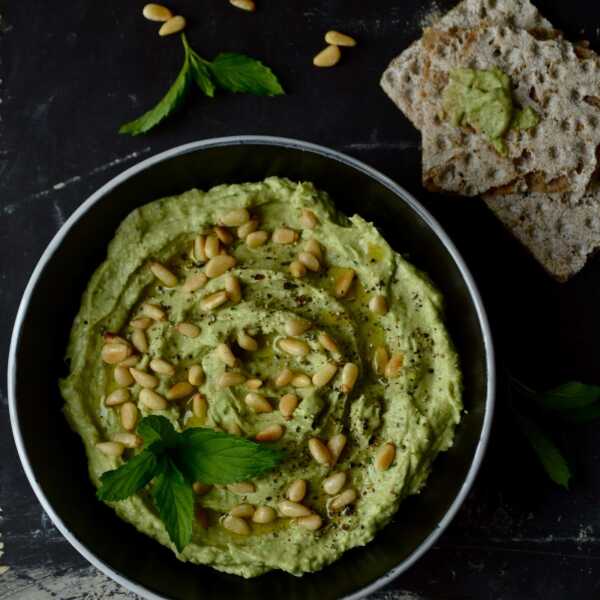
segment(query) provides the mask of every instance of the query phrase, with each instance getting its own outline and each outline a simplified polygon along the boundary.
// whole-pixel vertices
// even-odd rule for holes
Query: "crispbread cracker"
[[[424,34],[422,46],[428,50],[423,75],[422,141],[423,180],[426,187],[469,196],[479,195],[487,191],[505,186],[501,193],[533,191],[542,192],[571,192],[575,200],[583,195],[597,164],[596,149],[600,141],[600,59],[595,55],[580,59],[573,44],[561,39],[537,39],[525,30],[516,31],[504,25],[491,26],[485,23],[476,29],[443,31],[428,29]],[[460,67],[483,69],[499,68],[511,78],[515,103],[524,108],[530,106],[540,118],[539,125],[527,131],[509,130],[505,137],[508,153],[505,157],[498,154],[484,136],[470,129],[453,125],[443,113],[442,96],[451,70]]]
[[[534,29],[552,29],[551,23],[541,16],[538,10],[527,0],[463,0],[435,24],[436,29],[447,30],[454,27],[465,28],[477,27],[483,18],[492,23],[510,24],[513,28]],[[380,82],[383,89],[390,98],[419,130],[421,126],[421,108],[418,98],[422,86],[421,80],[423,53],[422,43],[419,39],[393,60],[383,74]]]
[[[559,281],[564,282],[583,268],[588,257],[600,247],[600,186],[595,181],[583,197],[575,200],[571,194],[498,195],[488,194],[484,196],[485,203],[519,241],[525,246],[545,269],[551,275]]]

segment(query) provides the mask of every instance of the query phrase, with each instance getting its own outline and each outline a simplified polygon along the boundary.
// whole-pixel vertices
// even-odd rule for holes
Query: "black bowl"
[[[299,141],[266,137],[251,136],[208,140],[182,146],[146,160],[110,181],[83,203],[51,241],[31,277],[20,306],[13,333],[9,359],[8,386],[12,428],[22,464],[37,497],[58,529],[83,556],[117,582],[147,598],[278,598],[311,600],[361,596],[376,590],[405,570],[432,545],[457,511],[472,484],[483,456],[491,425],[495,376],[492,344],[485,313],[474,282],[456,248],[430,214],[402,188],[364,164],[332,150]],[[376,224],[392,246],[429,274],[446,297],[447,325],[460,354],[465,381],[465,413],[452,449],[438,458],[424,492],[404,502],[393,520],[367,546],[349,551],[340,560],[319,572],[298,578],[277,571],[248,581],[207,568],[179,562],[170,551],[136,531],[95,498],[80,440],[67,426],[56,381],[67,372],[63,360],[68,334],[88,279],[106,255],[107,244],[119,224],[131,210],[154,199],[196,187],[205,189],[217,184],[260,180],[270,175],[280,175],[296,180],[307,180],[330,193],[339,208],[348,214],[358,213]]]

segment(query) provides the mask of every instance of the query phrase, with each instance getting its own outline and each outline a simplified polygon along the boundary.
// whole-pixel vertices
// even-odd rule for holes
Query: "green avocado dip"
[[[348,549],[366,544],[392,518],[404,498],[423,489],[436,454],[451,447],[462,408],[459,362],[443,322],[442,297],[426,276],[393,251],[374,226],[358,216],[348,218],[337,212],[328,196],[311,185],[273,177],[262,182],[219,186],[206,192],[195,190],[152,202],[133,211],[118,228],[106,258],[91,278],[74,323],[67,352],[71,373],[60,383],[67,420],[84,441],[92,482],[98,487],[102,473],[117,468],[141,450],[135,422],[154,413],[168,418],[177,431],[200,426],[254,439],[285,451],[285,459],[276,468],[248,482],[232,485],[194,486],[197,515],[190,543],[177,554],[146,490],[110,505],[121,518],[176,552],[178,558],[249,578],[277,568],[295,575],[317,570],[339,558]],[[247,523],[237,534],[227,523],[231,510]]]
[[[444,90],[442,101],[447,117],[454,126],[469,126],[486,137],[499,154],[506,155],[507,150],[504,138],[509,129],[524,130],[535,127],[540,119],[530,106],[520,110],[513,103],[510,78],[499,69],[479,70],[464,68],[450,70],[448,84]]]

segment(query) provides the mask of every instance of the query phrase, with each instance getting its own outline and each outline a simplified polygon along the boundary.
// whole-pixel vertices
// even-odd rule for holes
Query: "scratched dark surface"
[[[432,5],[418,0],[260,0],[257,14],[247,14],[230,7],[225,0],[180,0],[169,3],[190,19],[189,38],[200,53],[210,57],[220,50],[242,51],[264,60],[278,73],[289,95],[277,99],[225,96],[211,102],[196,94],[177,116],[146,137],[131,138],[117,135],[117,125],[139,114],[160,96],[178,69],[182,49],[177,39],[158,39],[156,26],[140,18],[142,0],[72,0],[68,3],[12,0],[2,5],[0,139],[0,300],[1,364],[6,365],[9,337],[20,296],[35,264],[51,237],[83,200],[107,180],[143,158],[181,143],[214,136],[257,133],[295,137],[327,145],[363,160],[400,182],[424,202],[450,233],[476,277],[488,309],[501,364],[532,385],[546,387],[570,377],[599,384],[597,339],[600,331],[600,259],[592,260],[583,272],[565,286],[551,282],[478,201],[429,196],[420,187],[418,134],[379,89],[378,80],[389,60],[418,36],[420,24]],[[597,442],[600,424],[556,431],[576,471],[569,493],[547,482],[515,428],[500,393],[492,441],[476,485],[456,519],[433,549],[378,597],[410,600],[457,599],[583,599],[600,597],[600,452]],[[0,530],[5,547],[0,563],[11,568],[0,577],[0,599],[93,598],[134,598],[95,570],[69,546],[44,515],[20,468],[10,432],[4,376],[0,400]],[[600,5],[581,0],[539,2],[542,12],[573,39],[585,37],[597,48]],[[314,70],[310,58],[323,46],[322,35],[332,26],[358,37],[359,47],[345,52],[342,63],[333,70]],[[56,290],[55,303],[70,290]]]

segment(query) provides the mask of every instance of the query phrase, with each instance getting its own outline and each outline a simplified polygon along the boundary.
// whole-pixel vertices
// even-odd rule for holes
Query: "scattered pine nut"
[[[281,350],[291,355],[301,357],[309,354],[310,348],[306,342],[302,340],[294,338],[288,337],[280,340],[279,341],[278,345]]]
[[[376,469],[380,471],[384,471],[388,469],[393,462],[395,458],[396,452],[396,448],[394,444],[389,441],[381,446],[376,455],[374,463]]]
[[[225,289],[228,298],[232,303],[236,304],[240,302],[242,298],[241,286],[238,278],[234,275],[228,272],[225,277]]]
[[[96,444],[96,448],[101,452],[107,456],[112,457],[118,457],[122,455],[125,448],[123,444],[119,442],[111,441],[106,442],[101,442]]]
[[[130,391],[126,388],[118,388],[108,395],[105,400],[105,405],[108,407],[112,407],[120,405],[126,403],[130,398]]]
[[[255,378],[246,381],[245,384],[246,388],[253,390],[255,390],[261,388],[263,384],[263,381],[259,379]]]
[[[111,436],[112,441],[120,443],[127,448],[140,448],[143,444],[143,439],[139,436],[128,431],[129,432],[117,432]]]
[[[388,378],[392,378],[397,376],[400,374],[402,367],[404,363],[404,354],[400,352],[392,355],[385,368],[384,375]]]
[[[338,47],[334,45],[329,45],[315,56],[313,59],[313,65],[317,67],[332,67],[336,65],[341,58],[341,53]]]
[[[303,263],[298,260],[295,260],[290,263],[289,268],[290,272],[294,278],[299,278],[303,277],[306,273],[306,267]]]
[[[195,390],[194,386],[186,381],[184,382],[179,382],[175,384],[168,390],[166,395],[167,399],[173,401],[182,399],[187,397],[193,394]]]
[[[327,350],[333,354],[339,354],[339,348],[337,344],[333,338],[328,334],[324,332],[320,332],[318,336],[318,342]]]
[[[140,329],[135,329],[132,334],[131,338],[133,346],[141,353],[147,353],[149,349],[147,338],[144,330]]]
[[[339,493],[343,488],[346,482],[347,478],[347,474],[343,471],[339,471],[334,473],[323,480],[323,489],[327,495],[335,495]]]
[[[142,317],[134,319],[130,322],[130,326],[135,329],[139,329],[144,330],[150,327],[153,323],[153,319],[146,317]]]
[[[214,258],[220,254],[221,248],[220,241],[216,235],[211,234],[206,237],[204,252],[208,260],[209,259]]]
[[[295,375],[294,376],[291,382],[291,385],[296,388],[302,388],[311,386],[312,382],[310,377],[308,375],[300,373]]]
[[[186,337],[192,338],[196,338],[200,333],[200,328],[192,323],[186,322],[179,322],[174,328],[182,335]]]
[[[297,395],[293,393],[288,393],[281,397],[279,404],[279,409],[282,414],[287,421],[291,418],[299,403],[299,400]]]
[[[335,293],[336,297],[341,298],[346,297],[351,287],[354,280],[355,274],[355,270],[347,268],[343,270],[336,280],[335,287]]]
[[[220,254],[215,256],[208,261],[205,267],[205,273],[210,278],[215,278],[220,276],[235,266],[236,262],[235,258],[226,254]]]
[[[102,347],[101,354],[102,360],[106,363],[116,365],[126,359],[132,354],[132,350],[130,344],[116,343],[107,343]]]
[[[255,412],[258,413],[268,413],[273,411],[272,407],[268,400],[263,396],[255,392],[251,392],[246,395],[244,400],[247,406]]]
[[[387,351],[384,346],[379,346],[374,350],[373,361],[373,368],[374,372],[378,375],[384,375],[387,365],[389,361],[389,356]]]
[[[353,388],[358,378],[359,372],[358,366],[354,363],[350,362],[345,364],[342,370],[342,380],[341,389],[343,393],[349,393]]]
[[[348,488],[341,493],[337,496],[333,498],[329,504],[329,509],[333,512],[338,512],[347,506],[355,502],[358,496],[356,491],[352,488]]]
[[[235,7],[248,12],[253,12],[257,9],[253,0],[229,0],[230,4]]]
[[[251,529],[247,522],[244,519],[230,515],[227,515],[222,521],[222,526],[229,531],[238,535],[248,535],[251,533]]]
[[[338,369],[337,365],[331,363],[327,363],[322,367],[314,374],[312,378],[312,382],[315,387],[319,388],[323,387],[328,384],[335,375]]]
[[[245,376],[240,373],[234,372],[224,372],[217,380],[217,386],[221,388],[225,388],[243,384],[246,380]]]
[[[172,364],[165,360],[160,358],[153,358],[149,364],[150,369],[155,372],[161,374],[169,376],[173,376],[175,373],[175,368]]]
[[[285,245],[292,244],[296,242],[298,238],[297,232],[291,229],[287,228],[276,228],[272,235],[272,241],[275,243]]]
[[[194,239],[192,252],[193,254],[193,258],[196,262],[201,263],[206,262],[208,258],[205,251],[206,243],[206,236],[200,235]]]
[[[322,248],[320,244],[316,239],[312,238],[306,242],[304,247],[304,251],[314,255],[318,260],[322,260]]]
[[[134,382],[133,378],[130,373],[127,367],[119,364],[115,367],[114,374],[114,378],[116,383],[121,387],[127,387],[133,384]]]
[[[203,287],[207,283],[208,279],[207,275],[203,272],[190,274],[182,286],[182,291],[188,293],[193,292]]]
[[[235,506],[230,509],[229,514],[235,517],[240,517],[238,518],[245,519],[252,518],[255,512],[255,508],[252,504],[244,503]]]
[[[303,209],[300,218],[300,224],[304,227],[308,229],[314,229],[318,224],[318,219],[316,215],[312,210],[308,209]]]
[[[294,373],[288,368],[284,368],[275,378],[274,383],[277,388],[283,387],[290,384],[294,377]]]
[[[227,292],[223,290],[209,295],[203,298],[200,304],[201,308],[206,311],[210,311],[220,306],[226,302],[229,298]]]
[[[208,408],[206,397],[199,393],[197,393],[192,396],[192,411],[194,416],[202,421],[206,419]]]
[[[252,249],[255,249],[263,245],[267,242],[268,238],[268,232],[260,230],[259,231],[255,231],[247,235],[245,240],[248,247]]]
[[[136,383],[138,383],[141,387],[146,388],[152,389],[158,386],[159,382],[158,378],[146,372],[133,367],[129,369],[132,376]]]
[[[184,17],[180,15],[177,15],[172,17],[164,23],[159,30],[159,36],[163,37],[177,33],[183,30],[186,25],[186,21]]]
[[[248,222],[241,225],[237,228],[237,234],[239,238],[245,240],[247,236],[251,233],[255,232],[258,228],[259,223],[257,218],[251,218]]]
[[[277,516],[275,511],[272,507],[266,506],[260,506],[256,508],[251,520],[255,523],[267,524],[273,522]]]
[[[132,353],[132,355],[122,361],[118,364],[118,366],[122,366],[127,368],[127,369],[132,366],[136,366],[140,358],[138,354],[134,355]]]
[[[327,466],[331,466],[333,463],[333,458],[330,450],[320,439],[316,438],[311,438],[308,442],[309,451],[313,458],[320,464]]]
[[[164,410],[167,408],[168,404],[166,400],[163,396],[152,390],[147,388],[145,388],[140,391],[139,398],[140,401],[144,406],[150,410]]]
[[[167,287],[175,287],[177,284],[177,277],[166,267],[163,264],[156,261],[150,262],[150,269],[156,278]]]
[[[204,379],[204,374],[203,370],[201,366],[196,364],[197,365],[191,365],[188,370],[188,382],[194,386],[199,386],[203,383]]]
[[[345,435],[340,433],[333,436],[329,439],[328,444],[328,448],[330,451],[334,464],[338,461],[347,443],[347,439]]]
[[[258,349],[258,343],[255,339],[245,332],[246,331],[241,330],[238,334],[237,338],[237,342],[239,346],[243,349],[247,351],[253,352]]]
[[[285,517],[289,517],[293,518],[309,516],[311,512],[309,508],[301,504],[288,500],[284,500],[279,503],[278,507],[280,514]]]
[[[256,491],[256,487],[254,483],[248,481],[239,482],[227,485],[227,489],[234,493],[242,495],[245,494],[253,493]]]
[[[301,252],[298,256],[298,261],[304,265],[307,269],[314,272],[318,272],[321,266],[319,261],[313,254],[306,252]]]
[[[302,527],[311,531],[315,531],[321,528],[322,524],[322,519],[320,515],[316,514],[311,514],[307,516],[301,517],[296,519],[296,523]]]
[[[224,363],[231,368],[235,367],[237,363],[237,359],[233,353],[229,345],[225,343],[221,343],[217,345],[215,350],[216,356]]]
[[[173,16],[170,10],[166,7],[162,5],[154,3],[149,3],[144,6],[142,14],[147,19],[151,21],[158,22],[166,22]]]
[[[325,37],[325,41],[329,44],[337,46],[350,47],[356,46],[356,40],[353,38],[347,35],[334,30],[331,30],[326,33]]]
[[[255,440],[258,442],[271,442],[278,441],[285,434],[285,429],[282,425],[278,424],[268,426],[255,435]]]
[[[228,246],[232,244],[234,240],[233,234],[226,228],[221,226],[214,226],[214,232],[217,237],[223,245]]]
[[[286,321],[285,326],[285,331],[287,335],[292,336],[297,336],[301,335],[307,331],[312,325],[309,321],[299,318],[293,318]]]
[[[142,308],[142,313],[148,317],[154,320],[158,321],[162,321],[166,319],[166,314],[158,305],[150,303],[144,303],[141,308]]]
[[[306,495],[307,491],[307,484],[306,480],[299,479],[292,482],[288,488],[286,492],[287,499],[293,502],[299,503],[303,500]]]
[[[388,310],[387,302],[385,296],[381,295],[375,295],[370,299],[369,304],[369,309],[374,313],[380,315],[385,315]]]
[[[238,227],[243,225],[250,220],[250,215],[247,209],[242,207],[243,208],[239,208],[233,209],[221,215],[218,220],[220,224],[229,227]]]

